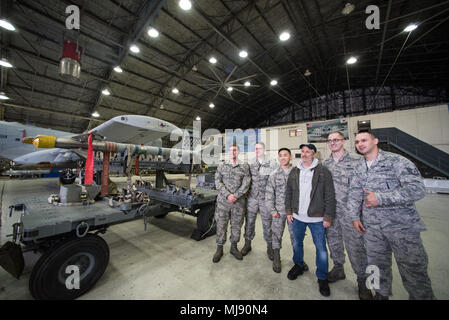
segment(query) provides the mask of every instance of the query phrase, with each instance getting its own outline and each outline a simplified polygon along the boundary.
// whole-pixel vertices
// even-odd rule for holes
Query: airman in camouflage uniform
[[[357,134],[355,142],[357,150],[366,158],[355,170],[354,177],[351,181],[348,199],[348,212],[356,230],[364,235],[368,259],[368,264],[379,268],[380,276],[379,287],[374,280],[374,288],[376,292],[376,299],[387,299],[391,295],[392,275],[391,265],[393,252],[405,288],[409,294],[409,299],[435,299],[427,272],[428,258],[420,236],[420,231],[427,230],[416,209],[414,202],[425,196],[425,188],[422,177],[414,164],[407,159],[399,155],[379,150],[377,146],[378,141],[372,133],[365,132]]]
[[[246,255],[251,249],[251,242],[255,236],[255,224],[258,210],[260,212],[262,222],[264,238],[267,243],[267,253],[270,260],[273,260],[272,238],[271,228],[272,220],[271,212],[267,211],[265,204],[265,189],[269,176],[278,166],[276,162],[265,158],[265,146],[261,141],[255,144],[256,156],[256,160],[249,165],[251,176],[251,184],[248,196],[247,206],[247,210],[245,218],[245,244],[241,251],[242,255]]]
[[[230,238],[231,246],[231,252],[238,260],[242,260],[242,255],[237,248],[237,244],[240,239],[240,235],[246,207],[246,200],[245,196],[248,191],[251,181],[248,165],[238,161],[238,146],[231,146],[229,149],[229,159],[218,166],[215,176],[215,183],[218,194],[216,204],[215,219],[217,224],[216,233],[217,250],[213,258],[213,262],[218,262],[221,258],[223,254],[223,246],[226,241],[226,236],[229,219],[231,226],[231,234]]]
[[[333,178],[336,200],[336,218],[333,225],[326,229],[327,240],[331,258],[333,259],[334,267],[329,273],[327,278],[330,283],[338,281],[346,278],[344,271],[345,256],[344,247],[346,248],[352,268],[357,276],[359,298],[362,300],[369,300],[373,299],[371,291],[366,286],[366,277],[367,257],[364,243],[363,236],[354,229],[346,208],[350,181],[353,175],[354,169],[358,166],[361,161],[362,157],[358,155],[348,153],[344,148],[345,138],[341,132],[334,132],[328,135],[328,145],[332,153],[330,157],[323,162],[323,165],[328,168],[331,173]]]
[[[267,211],[271,213],[273,218],[271,227],[272,235],[272,245],[274,253],[273,266],[273,271],[277,273],[281,273],[280,251],[282,244],[282,237],[284,232],[286,219],[285,200],[285,191],[289,174],[292,168],[290,163],[291,159],[291,151],[287,148],[281,148],[278,152],[280,165],[276,170],[271,173],[267,183],[265,195],[265,200]],[[288,228],[293,247],[293,239],[294,241],[292,224],[288,224]]]

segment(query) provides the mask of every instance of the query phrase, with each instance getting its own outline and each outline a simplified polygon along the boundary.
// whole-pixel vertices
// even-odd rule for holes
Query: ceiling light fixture
[[[136,45],[132,45],[130,48],[130,50],[135,53],[141,52],[140,51],[140,50]]]
[[[11,31],[15,31],[16,29],[11,23],[6,20],[2,19],[0,19],[0,27],[1,27],[7,30]]]
[[[271,86],[274,86],[278,84],[277,80],[275,80],[273,79],[270,83]]]
[[[96,111],[92,113],[92,116],[97,118],[101,115]]]
[[[6,67],[9,68],[13,67],[11,63],[10,63],[5,59],[1,59],[0,62],[0,66]]]
[[[161,111],[163,108],[164,110],[164,105],[162,103],[160,106]]]
[[[121,73],[124,71],[119,67],[121,66],[116,66],[116,68],[115,66],[113,70],[116,72]]]
[[[153,38],[157,38],[159,35],[158,29],[157,31],[155,28],[150,28],[148,31],[148,35]]]
[[[347,15],[351,13],[355,8],[355,5],[350,3],[346,3],[345,7],[343,8],[341,12],[343,15]]]
[[[246,58],[248,55],[247,51],[243,50],[239,52],[239,56],[242,58]]]
[[[180,0],[179,3],[178,3],[181,8],[181,9],[186,10],[190,10],[192,6],[192,3],[188,0]]]
[[[407,26],[404,30],[406,32],[411,32],[416,29],[417,29],[418,25],[416,24],[411,24]]]
[[[0,92],[0,100],[7,100],[10,98],[5,95],[5,93],[1,92]]]
[[[357,58],[352,56],[347,60],[347,64],[353,64],[357,62]]]
[[[212,103],[210,103],[209,106],[210,108],[214,108],[216,106]]]
[[[249,87],[251,85],[250,81],[246,81],[244,84],[244,86]]]
[[[227,90],[229,92],[233,91],[233,88],[232,87],[228,87]]]
[[[108,89],[104,89],[103,91],[102,89],[102,94],[108,96],[111,94],[109,90]]]
[[[311,74],[311,72],[307,69],[304,74],[306,77],[310,76]]]
[[[209,60],[210,63],[214,64],[218,61],[217,60],[215,57],[211,57]]]
[[[196,121],[200,121],[201,119],[198,115],[196,118]]]
[[[173,88],[172,91],[172,93],[177,94],[179,94],[179,90],[177,88]]]
[[[281,41],[285,41],[289,39],[290,37],[290,33],[285,31],[281,33],[279,37],[279,38]]]

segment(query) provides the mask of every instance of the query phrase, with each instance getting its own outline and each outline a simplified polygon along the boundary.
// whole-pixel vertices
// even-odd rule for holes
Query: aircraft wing
[[[137,115],[125,115],[115,117],[96,127],[90,130],[89,133],[94,133],[96,136],[112,142],[136,144],[148,144],[170,134],[174,133],[177,136],[181,136],[182,132],[180,128],[166,121],[152,117]],[[80,135],[71,138],[86,139]]]
[[[26,154],[19,157],[13,159],[14,162],[18,164],[28,165],[29,164],[50,163],[54,163],[75,162],[81,158],[77,153],[72,150],[63,149],[57,148],[53,148],[51,149],[41,150]]]

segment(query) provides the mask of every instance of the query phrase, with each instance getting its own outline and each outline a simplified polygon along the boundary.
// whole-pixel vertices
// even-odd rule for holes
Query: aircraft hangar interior
[[[129,300],[246,301],[242,308],[224,306],[215,312],[263,314],[262,301],[341,300],[449,300],[449,215],[449,1],[425,0],[81,0],[1,0],[0,5],[0,300]],[[181,316],[213,312],[188,306],[172,311]]]

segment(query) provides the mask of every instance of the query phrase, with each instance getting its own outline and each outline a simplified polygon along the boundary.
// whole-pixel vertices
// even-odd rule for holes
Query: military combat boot
[[[366,278],[359,278],[357,279],[358,285],[358,291],[359,299],[362,300],[373,300],[373,296],[371,290],[366,287]]]
[[[245,244],[241,251],[241,253],[244,257],[245,256],[251,251],[251,240],[245,239]]]
[[[272,243],[267,243],[267,253],[268,257],[272,262],[274,258],[274,251],[273,253]]]
[[[272,250],[274,251],[273,268],[273,271],[277,273],[280,273],[281,271],[281,266],[280,253],[280,249],[276,249]]]
[[[231,244],[231,248],[230,252],[236,259],[241,260],[243,259],[242,253],[237,249],[237,243],[233,243]]]
[[[335,264],[333,268],[328,274],[327,279],[329,283],[331,283],[336,282],[336,281],[345,279],[345,274],[343,265],[339,264]]]
[[[223,247],[222,245],[218,245],[217,248],[217,250],[213,257],[213,262],[215,263],[219,262],[221,258],[223,255]]]

